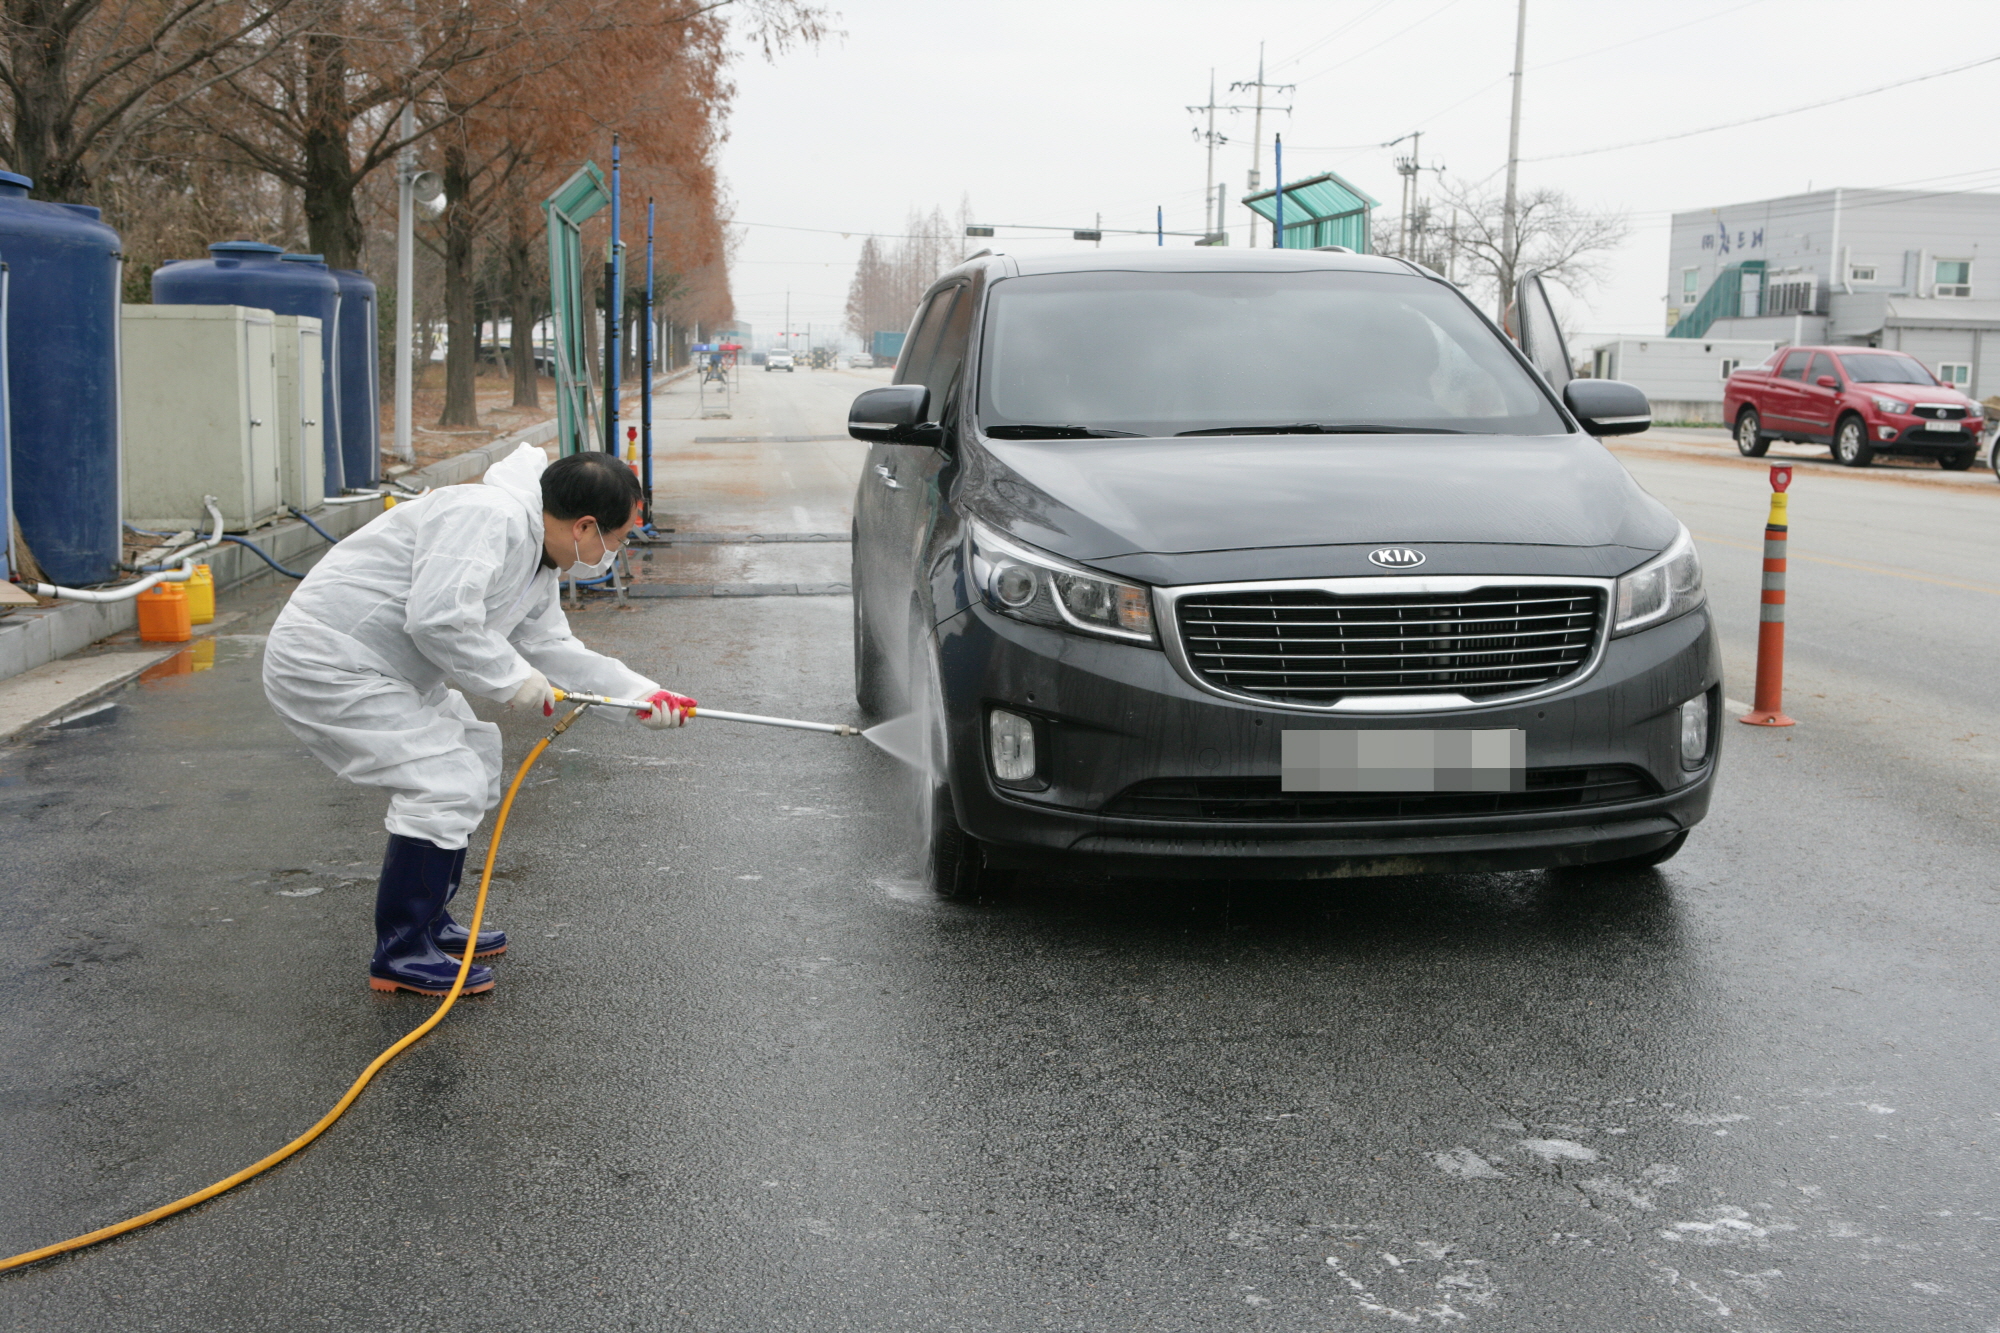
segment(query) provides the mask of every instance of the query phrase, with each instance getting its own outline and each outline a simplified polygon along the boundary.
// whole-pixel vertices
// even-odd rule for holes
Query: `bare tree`
[[[971,215],[969,203],[962,202],[957,223],[950,222],[940,206],[926,214],[912,209],[905,224],[905,233],[888,243],[875,236],[867,237],[850,288],[845,317],[849,329],[867,345],[873,332],[905,330],[928,286],[964,257],[964,229]]]
[[[1503,244],[1504,201],[1499,193],[1481,190],[1477,185],[1441,180],[1439,188],[1454,217],[1448,236],[1449,260],[1460,284],[1491,300],[1498,319],[1505,314],[1520,276],[1536,271],[1574,293],[1600,280],[1607,255],[1627,238],[1630,228],[1623,214],[1591,212],[1578,207],[1564,192],[1547,187],[1521,195],[1517,201],[1514,245],[1511,250]]]
[[[6,90],[6,124],[0,128],[0,153],[13,169],[34,179],[39,194],[51,200],[77,203],[90,195],[97,161],[117,158],[128,139],[142,133],[215,82],[248,72],[283,47],[287,35],[279,23],[298,0],[40,0],[0,0],[0,86]]]

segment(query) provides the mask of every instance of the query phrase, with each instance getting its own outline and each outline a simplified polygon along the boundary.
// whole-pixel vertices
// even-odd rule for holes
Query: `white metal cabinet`
[[[268,311],[236,306],[182,305],[126,305],[122,330],[122,387],[125,427],[123,460],[126,519],[139,527],[185,526],[204,519],[203,495],[216,495],[227,530],[244,531],[280,513],[282,499],[274,316]]]
[[[324,498],[324,436],[329,424],[322,420],[323,404],[322,320],[312,316],[278,315],[274,322],[278,434],[282,503],[305,511],[320,508]]]

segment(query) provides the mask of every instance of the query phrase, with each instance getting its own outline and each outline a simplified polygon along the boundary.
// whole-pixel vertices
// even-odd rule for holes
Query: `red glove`
[[[697,706],[694,699],[662,689],[646,697],[652,707],[638,711],[635,716],[647,726],[656,729],[683,726],[689,716],[693,715]]]

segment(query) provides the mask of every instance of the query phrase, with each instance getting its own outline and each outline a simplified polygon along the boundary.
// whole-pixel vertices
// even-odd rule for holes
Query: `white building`
[[[1655,421],[1722,423],[1723,382],[1741,365],[1762,363],[1779,344],[1771,339],[1685,339],[1660,336],[1649,338],[1619,338],[1598,345],[1592,352],[1592,375],[1597,378],[1623,380],[1643,389],[1650,399]]]
[[[1842,188],[1677,214],[1673,217],[1668,268],[1667,319],[1669,339],[1680,340],[1770,340],[1777,345],[1826,343],[1883,346],[1910,352],[1945,380],[1979,397],[2000,392],[2000,335],[2000,305],[2000,194]]]

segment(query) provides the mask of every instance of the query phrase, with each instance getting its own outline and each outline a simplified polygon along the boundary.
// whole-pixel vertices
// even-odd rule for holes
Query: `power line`
[[[1586,149],[1522,159],[1537,162],[1566,159],[1673,141],[1788,116],[1847,102],[1999,62],[2000,53],[1963,64],[1809,104],[1673,134]]]
[[[1358,26],[1381,11],[1398,2],[1398,0],[1381,0],[1376,5],[1321,37],[1312,41],[1292,56],[1280,61],[1272,67],[1273,72],[1300,62],[1305,56],[1319,49],[1343,34]]]
[[[1530,67],[1531,73],[1587,58],[1694,26],[1706,24],[1748,8],[1768,2],[1765,0],[1745,0],[1745,2],[1715,13],[1639,36],[1619,41],[1593,50],[1554,60]]]
[[[1298,83],[1307,82],[1339,69],[1358,60],[1419,27],[1458,4],[1461,0],[1446,0],[1443,4],[1412,23],[1365,49],[1334,64],[1310,74],[1299,76]]]

